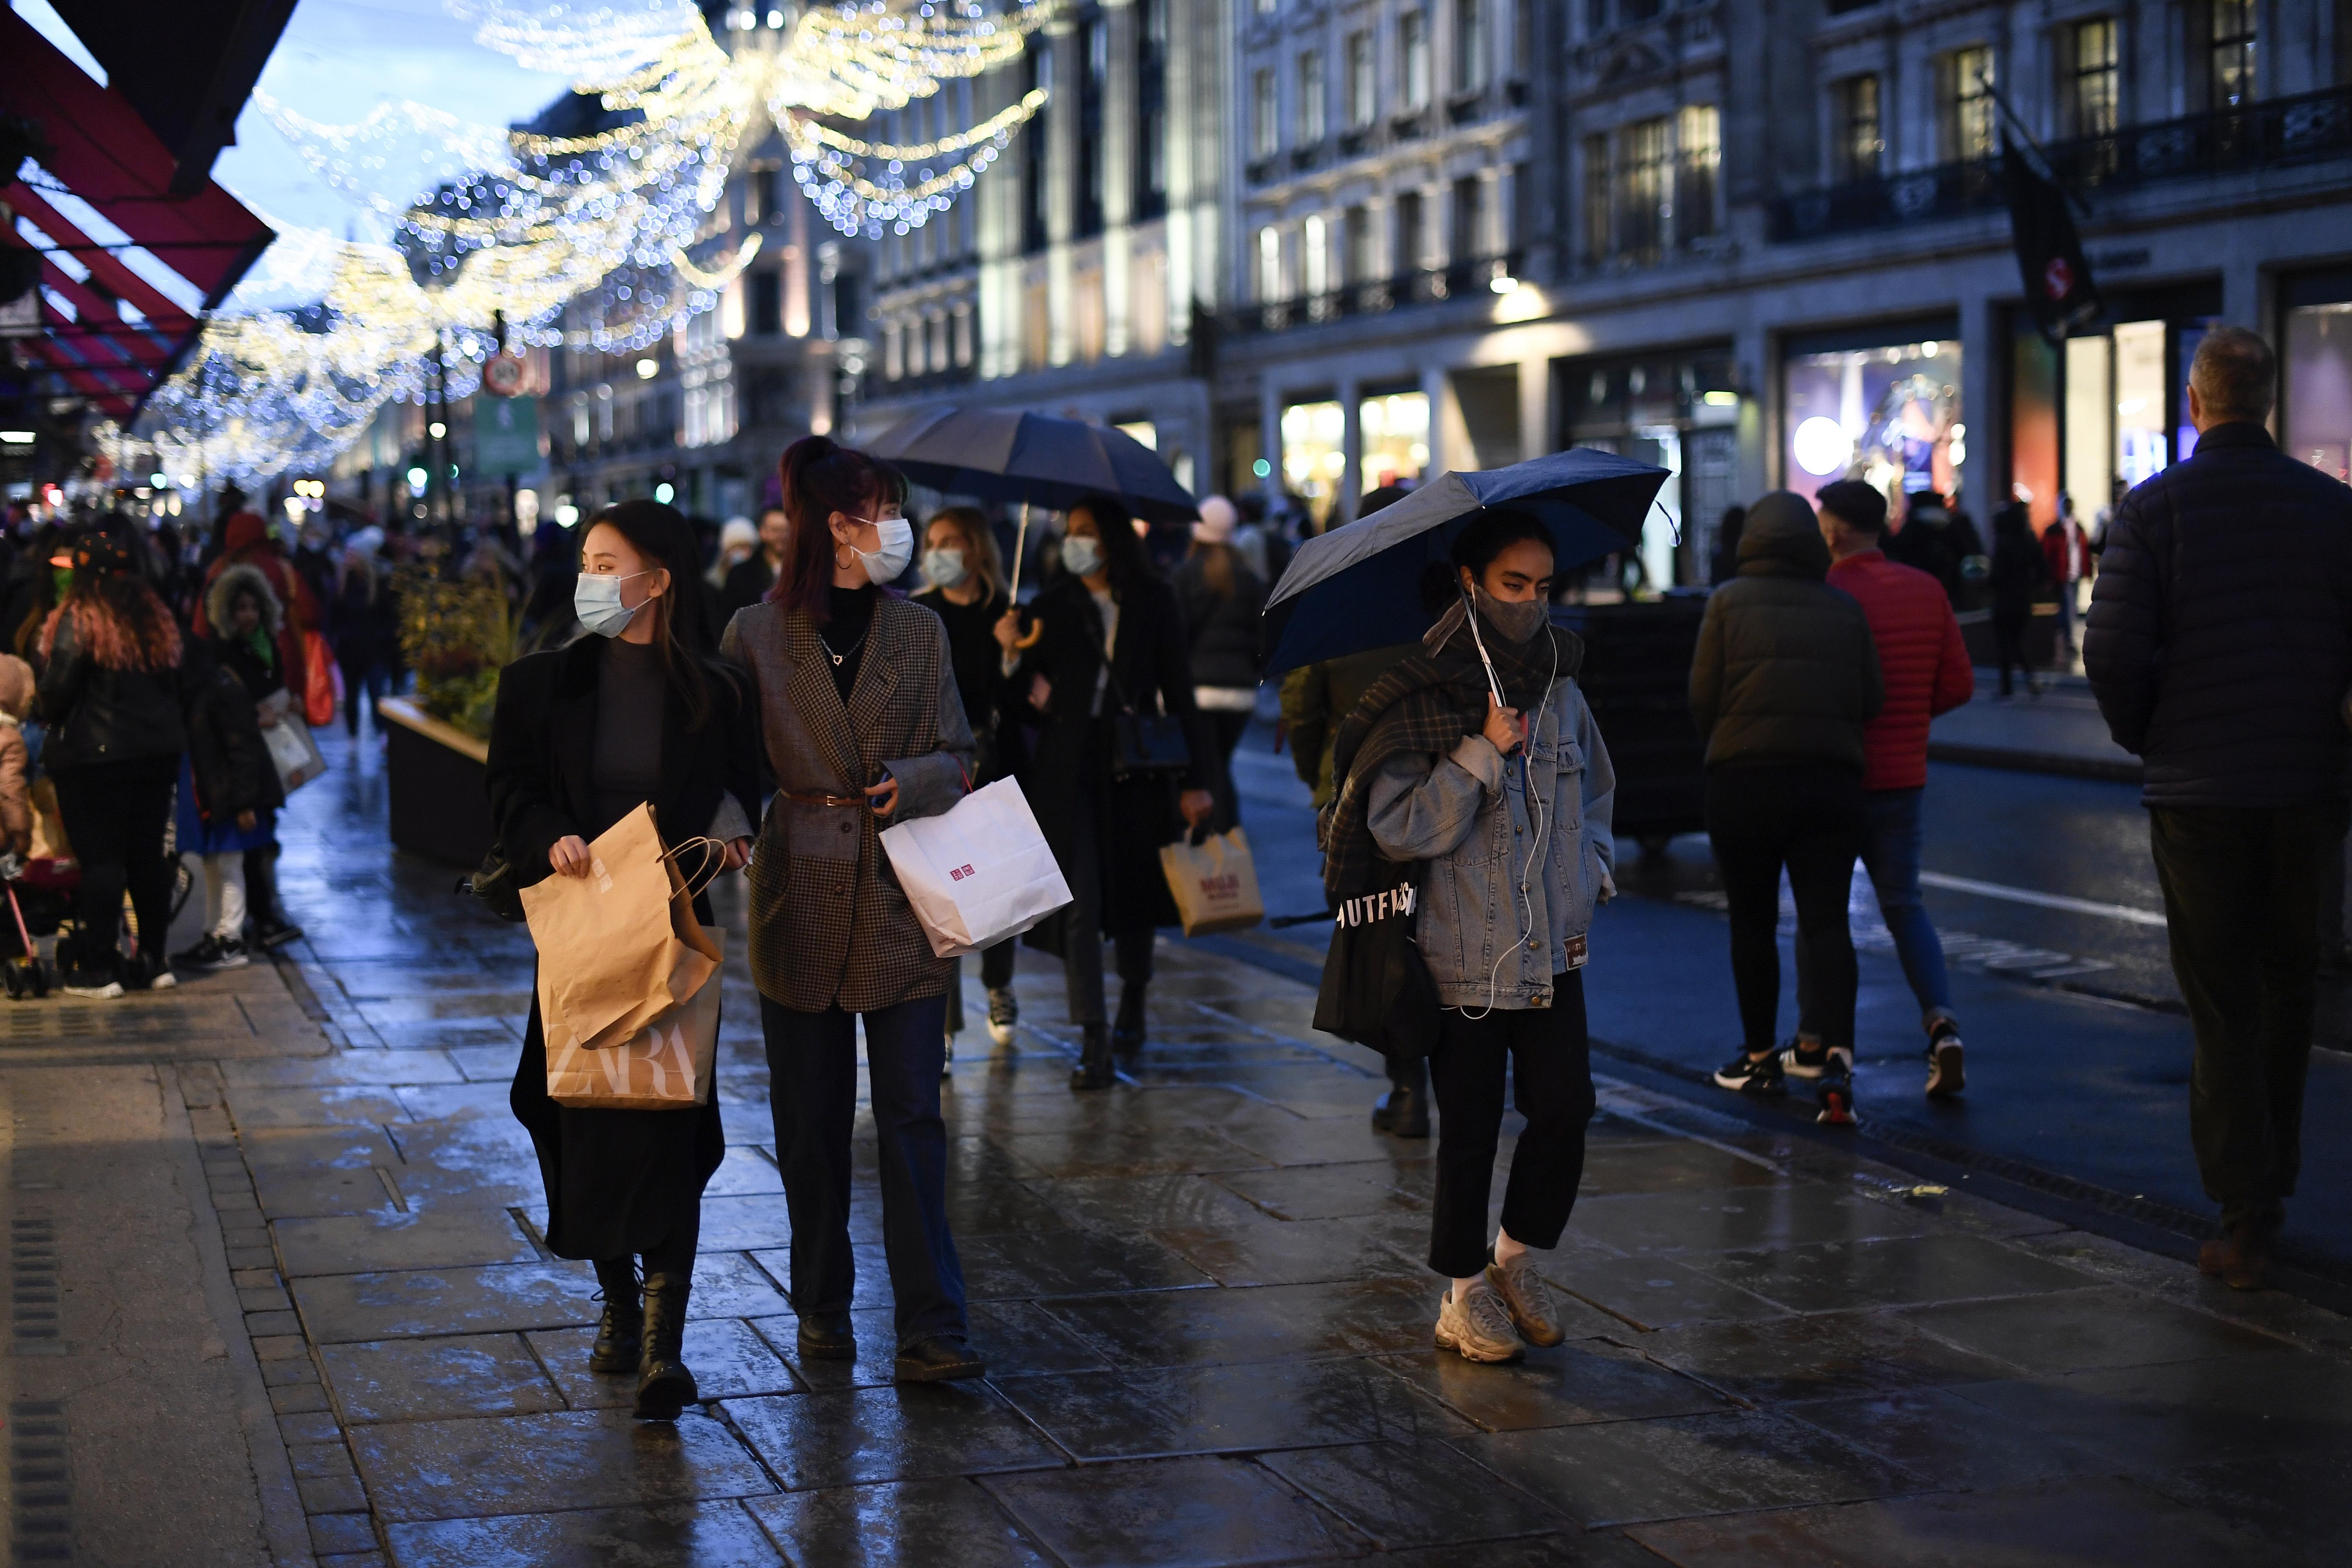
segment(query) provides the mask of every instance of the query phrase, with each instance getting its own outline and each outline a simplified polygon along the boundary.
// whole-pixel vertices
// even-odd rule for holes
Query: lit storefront
[[[2185,407],[2188,370],[2205,331],[2221,311],[2221,286],[2210,282],[2169,289],[2109,292],[2104,312],[2053,348],[2021,312],[2012,318],[2011,497],[2026,504],[2037,531],[2055,521],[2062,494],[2086,527],[2093,526],[2117,496],[2190,453],[2197,438]]]
[[[1316,531],[1323,528],[1330,517],[1344,464],[1344,408],[1339,401],[1324,400],[1287,405],[1281,414],[1282,468],[1286,489],[1305,504]]]
[[[1562,447],[1601,448],[1666,468],[1671,476],[1645,523],[1641,547],[1644,581],[1653,588],[1704,584],[1723,512],[1741,500],[1737,491],[1738,424],[1743,401],[1737,390],[1732,352],[1727,346],[1559,363],[1558,366]]]
[[[1966,486],[1967,431],[1961,402],[1962,356],[1956,321],[1948,317],[1853,331],[1791,337],[1784,343],[1782,362],[1782,469],[1785,487],[1811,498],[1830,482],[1851,478],[1870,483],[1888,498],[1890,517],[1900,521],[1914,497],[1931,492],[1958,505]]]
[[[1391,483],[1419,481],[1429,463],[1429,403],[1425,393],[1413,391],[1366,396],[1360,402],[1359,414],[1361,435],[1360,490],[1366,493]]]
[[[2352,481],[2352,272],[2334,272],[2287,279],[2282,287],[2283,403],[2280,426],[2284,449],[2341,480]]]

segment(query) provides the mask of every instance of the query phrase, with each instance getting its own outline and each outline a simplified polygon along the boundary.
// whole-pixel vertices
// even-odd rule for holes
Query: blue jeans
[[[1919,883],[1923,837],[1921,814],[1922,788],[1864,792],[1864,835],[1860,858],[1871,881],[1907,982],[1922,1010],[1923,1026],[1932,1029],[1937,1019],[1953,1019],[1949,982],[1940,942],[1923,904]],[[1811,1017],[1811,994],[1801,931],[1799,942],[1801,1029],[1811,1037],[1822,1037]]]

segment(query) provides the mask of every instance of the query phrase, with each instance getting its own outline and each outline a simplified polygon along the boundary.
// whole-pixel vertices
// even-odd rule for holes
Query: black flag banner
[[[2027,302],[2047,340],[2061,342],[2072,327],[2097,314],[2101,305],[2064,192],[2037,148],[2021,145],[2004,133],[2002,160],[2015,246]]]

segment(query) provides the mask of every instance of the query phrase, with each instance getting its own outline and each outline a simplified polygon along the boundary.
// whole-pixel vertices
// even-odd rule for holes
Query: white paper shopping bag
[[[969,795],[944,815],[908,821],[883,831],[878,837],[938,958],[971,953],[1023,932],[1071,902],[1073,897],[1018,784],[1005,778]]]

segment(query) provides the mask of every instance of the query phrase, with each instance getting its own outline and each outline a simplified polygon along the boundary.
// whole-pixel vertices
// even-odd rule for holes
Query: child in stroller
[[[12,920],[0,923],[0,951],[8,956],[0,975],[11,998],[47,994],[56,983],[55,966],[40,955],[37,937],[53,933],[69,909],[79,878],[71,860],[53,855],[35,859],[36,803],[29,747],[22,727],[35,691],[34,673],[25,660],[13,655],[0,655],[0,881],[5,881]]]

